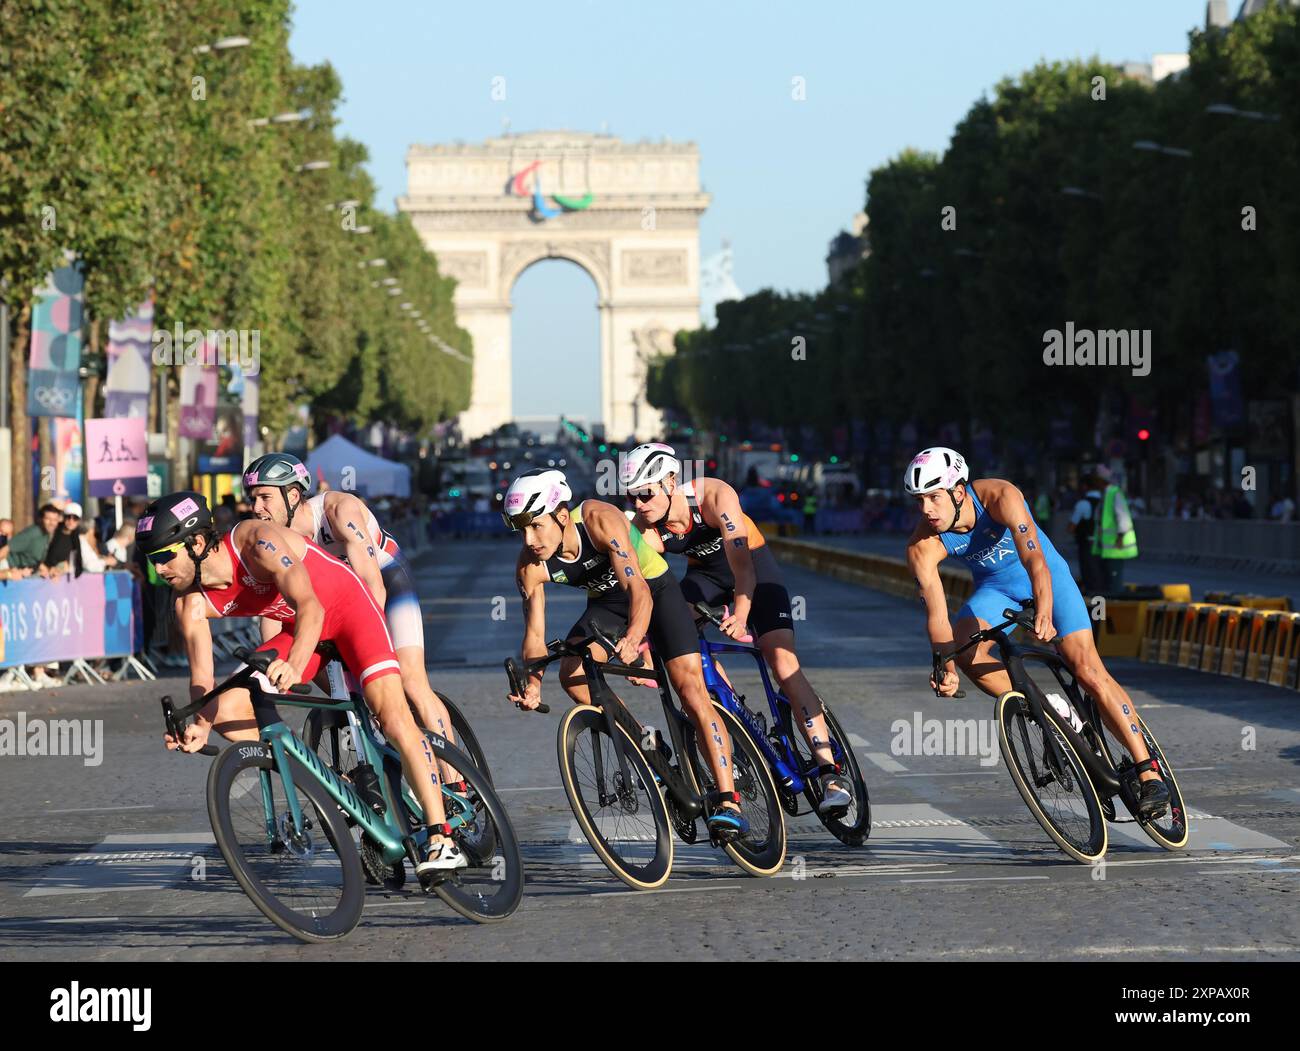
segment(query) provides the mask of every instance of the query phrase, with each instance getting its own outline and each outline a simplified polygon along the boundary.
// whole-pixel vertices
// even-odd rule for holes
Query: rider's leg
[[[254,714],[249,690],[241,688],[235,688],[224,692],[217,697],[218,708],[213,721],[213,729],[232,742],[259,740],[260,733]]]
[[[957,658],[957,662],[963,672],[985,693],[997,697],[1013,689],[1010,677],[997,654],[991,641],[985,641]],[[968,639],[973,634],[991,626],[987,620],[973,616],[960,616],[954,625],[954,638],[959,641]]]
[[[407,703],[399,674],[380,674],[366,682],[362,688],[364,698],[379,722],[385,738],[398,752],[401,757],[404,776],[418,800],[424,813],[426,825],[443,824],[446,819],[442,793],[432,749],[423,731],[418,727]]]
[[[794,632],[789,629],[777,629],[759,636],[758,644],[777,679],[784,694],[791,703],[800,730],[817,760],[823,764],[830,764],[834,761],[822,703],[801,669],[794,645]]]
[[[1097,701],[1106,724],[1139,764],[1150,757],[1145,741],[1134,717],[1135,705],[1123,687],[1109,675],[1098,653],[1091,630],[1086,629],[1076,631],[1059,640],[1062,654],[1080,685]],[[1146,770],[1140,775],[1142,780],[1155,780],[1160,777],[1156,771]]]
[[[606,603],[590,601],[582,615],[572,626],[566,636],[567,641],[578,642],[594,633],[597,628],[611,639],[616,639],[626,630],[628,610],[626,603],[617,601]],[[575,703],[590,704],[591,699],[581,659],[576,657],[566,657],[559,663],[559,682]],[[596,660],[603,663],[609,659],[609,654],[598,644],[592,643],[589,648]]]
[[[409,569],[401,558],[395,558],[382,572],[386,595],[384,618],[399,664],[403,688],[423,727],[439,734],[452,743],[456,742],[449,714],[432,689],[425,666],[425,645],[422,612]],[[459,772],[439,759],[439,768],[445,784],[461,780]]]
[[[704,681],[698,631],[679,584],[670,572],[649,581],[654,602],[649,634],[656,653],[663,660],[670,682],[681,701],[684,710],[694,725],[719,793],[734,792],[734,780],[731,765],[731,742],[723,719],[713,704]],[[721,805],[738,813],[738,804],[728,802]]]
[[[447,739],[452,744],[456,743],[450,716],[445,706],[432,689],[426,670],[423,647],[405,646],[396,651],[404,693],[414,708],[421,725]],[[439,766],[445,784],[461,781],[460,773],[440,759]]]
[[[722,792],[734,792],[734,782],[731,767],[731,745],[727,729],[711,701],[704,684],[701,659],[698,652],[691,654],[684,654],[665,661],[669,679],[682,703],[683,708],[695,727],[718,790]],[[728,803],[723,805],[739,810],[738,806]]]

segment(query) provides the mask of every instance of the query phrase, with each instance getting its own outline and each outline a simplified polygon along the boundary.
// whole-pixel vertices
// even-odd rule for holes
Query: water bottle
[[[385,811],[385,802],[381,786],[376,771],[369,763],[361,763],[350,772],[350,776],[359,796],[379,815],[383,815]]]
[[[1047,699],[1058,716],[1070,724],[1076,733],[1082,732],[1083,724],[1080,718],[1069,703],[1065,699],[1054,693],[1047,693]]]

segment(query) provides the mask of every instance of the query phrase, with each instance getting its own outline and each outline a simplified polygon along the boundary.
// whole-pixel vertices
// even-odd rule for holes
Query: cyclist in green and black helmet
[[[310,475],[302,461],[290,454],[275,452],[263,455],[251,462],[244,470],[244,487],[246,495],[252,500],[252,490],[258,486],[272,486],[280,490],[285,508],[286,520],[283,524],[291,527],[295,510],[300,506],[310,488]],[[297,488],[301,491],[302,501],[290,502],[289,488]]]

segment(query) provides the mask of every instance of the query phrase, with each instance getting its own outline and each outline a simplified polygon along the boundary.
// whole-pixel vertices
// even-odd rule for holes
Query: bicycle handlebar
[[[993,637],[1008,627],[1019,627],[1032,632],[1034,628],[1034,602],[1032,598],[1021,602],[1019,611],[1008,608],[1003,610],[1004,622],[972,634],[967,642],[962,646],[946,651],[935,649],[932,653],[933,678],[936,683],[941,681],[947,663],[960,654],[976,645]],[[959,690],[952,696],[956,698],[965,698],[965,691]],[[936,688],[936,696],[941,696],[940,691]]]
[[[540,671],[550,664],[566,657],[584,657],[592,642],[600,645],[613,655],[618,641],[605,634],[599,627],[593,626],[593,634],[579,640],[553,639],[547,646],[548,655],[523,663],[512,657],[505,658],[504,665],[513,695],[522,697],[525,693],[527,675]],[[625,677],[644,678],[659,683],[659,673],[652,667],[647,667],[643,658],[639,658],[640,666],[629,665],[612,659],[601,663],[601,672],[621,675]],[[538,707],[530,710],[545,714],[550,711],[549,706],[540,702]]]
[[[717,610],[701,600],[694,604],[693,608],[698,614],[721,630],[722,626],[722,618]],[[753,634],[747,634],[733,641],[743,643],[753,643]]]
[[[248,683],[257,689],[251,678],[255,672],[265,673],[272,662],[279,657],[273,652],[242,648],[234,651],[234,657],[244,664],[223,682],[199,698],[180,708],[176,708],[170,694],[160,699],[168,734],[179,742],[183,737],[185,723],[216,696],[232,688]],[[289,687],[287,692],[299,695],[311,694],[312,686],[308,683],[299,683]],[[180,752],[184,754],[216,755],[219,750],[215,745],[207,744],[195,753]],[[257,691],[265,696],[275,696],[262,691]]]

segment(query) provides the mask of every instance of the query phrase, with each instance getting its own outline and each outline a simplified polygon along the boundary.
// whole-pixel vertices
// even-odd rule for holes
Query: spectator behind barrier
[[[54,534],[59,527],[62,519],[62,514],[55,505],[47,503],[41,507],[38,513],[37,522],[17,533],[9,544],[9,564],[12,569],[27,569],[29,574],[35,571],[42,563]]]

